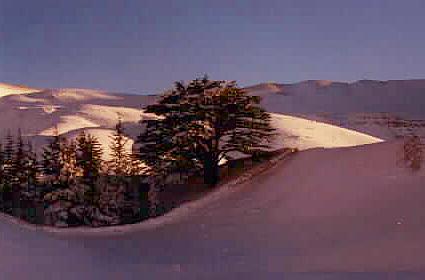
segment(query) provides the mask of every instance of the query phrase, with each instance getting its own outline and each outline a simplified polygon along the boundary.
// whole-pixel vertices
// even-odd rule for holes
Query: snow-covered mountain
[[[264,105],[270,110],[275,112],[296,113],[301,114],[322,112],[343,113],[356,113],[363,112],[368,113],[385,112],[389,112],[413,118],[425,118],[425,110],[422,108],[425,103],[425,79],[423,80],[400,80],[384,81],[362,80],[352,83],[325,81],[320,80],[308,81],[292,84],[283,84],[269,83],[257,85],[245,88],[250,92],[264,97]]]
[[[26,93],[37,92],[41,91],[40,89],[32,88],[26,86],[20,85],[15,85],[3,83],[0,83],[0,97],[7,96],[7,95],[20,94]]]
[[[107,155],[108,153],[109,137],[119,117],[123,120],[129,138],[134,139],[141,130],[135,128],[141,118],[150,118],[149,114],[144,114],[141,108],[155,101],[155,96],[121,94],[85,89],[47,89],[35,91],[24,88],[20,92],[17,87],[7,86],[0,87],[0,101],[0,137],[4,137],[10,131],[13,135],[19,128],[25,137],[29,137],[37,149],[43,145],[48,137],[54,135],[56,127],[60,135],[75,137],[82,129],[99,138]],[[16,89],[12,95],[10,88]]]
[[[272,112],[297,115],[330,123],[355,130],[388,140],[393,139],[410,132],[425,136],[425,79],[419,80],[397,80],[385,81],[363,80],[350,83],[319,80],[313,80],[292,84],[265,83],[247,87],[246,90],[252,94],[262,96],[265,108]]]
[[[249,93],[262,96],[264,107],[271,112],[292,115],[285,123],[287,128],[294,127],[294,116],[320,121],[355,130],[379,138],[388,140],[413,131],[421,136],[425,134],[425,116],[423,105],[425,101],[425,80],[385,81],[374,81],[366,80],[349,83],[316,80],[290,84],[265,83],[245,88]],[[30,137],[36,147],[40,147],[57,128],[60,134],[73,137],[83,128],[100,139],[107,155],[109,139],[114,125],[120,116],[123,120],[126,132],[131,140],[135,140],[141,129],[138,123],[140,119],[153,117],[143,113],[143,107],[155,101],[156,95],[145,95],[125,94],[85,89],[37,89],[24,86],[17,86],[1,83],[0,88],[0,138],[10,131],[14,133],[20,128],[24,136]],[[275,117],[281,121],[274,121],[290,143],[293,136],[282,124],[282,118]],[[302,144],[306,147],[312,145]]]

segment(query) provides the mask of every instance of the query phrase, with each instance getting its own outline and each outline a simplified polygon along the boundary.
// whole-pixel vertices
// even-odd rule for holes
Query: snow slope
[[[272,114],[272,124],[277,130],[278,135],[274,141],[274,147],[275,149],[286,147],[296,148],[302,150],[319,147],[327,148],[344,147],[354,146],[381,142],[382,140],[378,138],[354,131],[317,121],[302,118],[279,114]]]
[[[142,108],[155,100],[155,96],[130,95],[83,89],[51,89],[32,93],[5,96],[0,98],[0,110],[2,114],[0,121],[0,137],[2,138],[10,131],[13,135],[19,128],[24,136],[31,140],[38,151],[55,132],[56,127],[60,134],[74,136],[83,129],[89,130],[98,136],[107,156],[110,139],[109,138],[119,117],[122,119],[128,137],[134,139],[140,132],[139,122],[141,118],[152,118],[151,114],[144,114]]]
[[[24,135],[51,135],[54,127],[57,126],[60,133],[65,133],[77,129],[87,127],[97,127],[110,128],[114,126],[120,115],[124,122],[138,122],[143,114],[141,110],[146,104],[153,102],[155,96],[144,96],[109,93],[92,90],[74,89],[58,89],[56,90],[45,90],[40,92],[22,95],[12,95],[4,97],[0,99],[0,109],[3,114],[0,126],[3,132],[9,129],[13,131],[20,127]]]
[[[0,83],[0,98],[4,96],[10,95],[21,94],[37,92],[41,91],[40,89],[30,88],[25,86],[19,85],[13,85],[4,83]]]
[[[393,140],[407,133],[414,133],[421,136],[425,141],[425,121],[418,125],[417,120],[425,120],[425,113],[423,109],[425,102],[425,80],[396,80],[384,81],[362,80],[350,83],[318,80],[312,80],[293,84],[264,83],[246,88],[249,93],[263,97],[263,105],[268,111],[279,113],[299,116],[311,119],[323,121],[371,135],[386,140]],[[395,121],[400,119],[404,121],[403,125],[395,125]]]
[[[9,131],[16,134],[18,127],[24,136],[28,137],[38,151],[54,133],[57,128],[59,134],[73,138],[84,129],[98,137],[104,149],[106,159],[109,153],[110,136],[119,117],[123,120],[125,131],[129,139],[129,150],[143,128],[138,123],[141,118],[151,118],[155,116],[143,112],[142,108],[155,101],[155,96],[130,95],[105,92],[96,90],[78,89],[52,89],[38,92],[19,95],[11,95],[0,98],[0,110],[2,114],[0,121],[0,137],[4,137]],[[279,136],[274,143],[276,149],[286,146],[302,149],[316,147],[336,147],[372,143],[381,140],[345,130],[338,127],[294,117],[273,114],[273,123],[278,129]]]
[[[0,216],[0,279],[149,279],[251,279],[424,279],[425,263],[424,219],[425,191],[423,187],[424,171],[414,173],[404,167],[401,158],[401,141],[383,142],[378,138],[318,121],[321,101],[317,98],[310,101],[289,100],[269,101],[265,96],[266,106],[276,106],[274,111],[287,111],[279,105],[289,106],[287,112],[302,115],[311,114],[311,120],[287,115],[273,114],[273,122],[279,133],[274,143],[276,149],[282,145],[296,147],[303,151],[286,161],[279,162],[245,183],[224,187],[201,200],[186,204],[165,216],[136,225],[125,226],[114,230],[54,233],[18,225],[9,218]],[[61,89],[22,95],[11,95],[0,98],[0,110],[3,114],[0,125],[3,131],[22,126],[26,135],[41,141],[50,135],[56,124],[61,132],[73,137],[84,127],[106,141],[118,114],[122,113],[130,138],[135,136],[137,116],[150,117],[140,110],[143,105],[153,101],[155,97],[116,94],[89,90]],[[298,86],[305,89],[303,100],[312,93],[312,81]],[[313,82],[314,87],[329,87],[335,84],[330,82]],[[266,96],[271,89],[277,97],[279,86],[268,88],[261,93]],[[343,110],[344,105],[336,104],[335,110]],[[350,274],[354,271],[366,274]],[[308,272],[299,275],[292,272]],[[302,109],[305,103],[311,104]]]
[[[424,172],[413,173],[398,163],[400,142],[387,142],[348,148],[326,149],[313,149],[301,152],[288,161],[279,163],[253,179],[241,185],[234,186],[218,199],[181,206],[188,208],[183,216],[170,223],[170,217],[160,217],[156,227],[144,228],[143,224],[133,226],[133,230],[127,232],[103,234],[95,233],[49,234],[43,231],[32,231],[6,221],[0,224],[1,237],[0,242],[1,261],[0,266],[4,279],[64,279],[138,279],[142,276],[147,279],[234,279],[239,276],[248,279],[334,279],[423,279],[425,266],[425,231],[423,206],[425,202]],[[169,221],[161,225],[160,220],[165,218]],[[306,274],[295,274],[291,272],[310,272]],[[365,272],[351,275],[350,271]]]

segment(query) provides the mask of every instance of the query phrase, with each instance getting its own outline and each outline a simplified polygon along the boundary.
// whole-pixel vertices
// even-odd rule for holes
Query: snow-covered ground
[[[379,138],[351,130],[318,121],[280,114],[272,114],[272,124],[277,130],[278,135],[274,141],[274,146],[276,149],[286,147],[297,148],[301,150],[309,149],[318,147],[329,148],[354,146],[379,142],[383,141]]]
[[[388,142],[348,148],[324,149],[314,149],[301,152],[288,160],[280,163],[249,181],[226,190],[216,199],[208,199],[183,206],[167,216],[158,218],[153,227],[138,225],[128,227],[117,233],[78,232],[61,234],[30,230],[2,219],[0,246],[1,257],[0,270],[4,279],[136,279],[234,279],[240,272],[244,279],[282,279],[282,272],[310,272],[311,274],[286,274],[287,279],[423,279],[420,274],[394,274],[397,271],[424,271],[425,231],[423,204],[425,205],[424,172],[413,173],[398,163],[400,142]],[[371,272],[365,274],[319,273],[319,272]],[[380,271],[393,274],[379,274],[371,273]]]
[[[162,217],[139,224],[103,230],[81,230],[66,232],[52,232],[21,225],[10,218],[0,216],[0,279],[234,279],[238,277],[246,279],[425,279],[421,271],[425,271],[425,210],[424,171],[412,172],[403,165],[400,141],[382,142],[381,138],[312,120],[286,115],[275,114],[272,121],[279,131],[275,144],[300,148],[301,152],[286,160],[280,161],[243,183],[220,188],[205,198],[182,206]],[[37,93],[0,97],[0,110],[3,114],[0,126],[3,130],[23,125],[24,133],[42,139],[56,124],[60,131],[72,136],[85,126],[105,140],[115,121],[115,114],[121,112],[131,135],[135,127],[141,106],[153,101],[154,97],[122,95],[83,90],[47,90]],[[318,87],[332,86],[331,82],[314,84]],[[266,88],[277,93],[279,86]],[[301,114],[318,113],[307,110]],[[366,272],[363,274],[353,274],[348,272]],[[272,111],[285,111],[284,107]],[[303,84],[307,91],[310,84]]]

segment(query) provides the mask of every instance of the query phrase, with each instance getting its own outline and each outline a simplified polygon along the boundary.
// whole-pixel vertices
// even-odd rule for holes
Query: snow
[[[274,142],[274,146],[276,149],[284,147],[299,148],[297,149],[302,150],[319,147],[327,148],[338,147],[345,147],[382,142],[380,138],[370,136],[365,134],[328,124],[312,120],[279,114],[272,114],[272,125],[276,128],[279,135]]]
[[[99,127],[99,125],[83,117],[76,115],[68,115],[64,116],[61,116],[58,122],[53,125],[55,126],[52,126],[38,133],[38,135],[47,136],[54,136],[56,132],[55,133],[56,129],[58,133],[62,135],[69,132],[81,129],[88,128]]]
[[[314,80],[291,84],[265,83],[246,88],[247,93],[262,96],[262,104],[268,111],[311,119],[317,119],[386,140],[393,140],[405,134],[409,130],[425,138],[425,125],[408,129],[400,127],[389,127],[386,121],[402,117],[409,122],[413,120],[425,120],[423,105],[425,101],[425,79],[419,80],[399,80],[381,81],[363,80],[349,83],[332,81]],[[381,120],[377,123],[375,118],[381,115]]]
[[[83,129],[91,129],[90,132],[96,133],[105,151],[109,151],[110,137],[118,118],[122,119],[126,133],[133,143],[141,132],[142,128],[139,124],[140,119],[151,119],[156,117],[152,114],[145,113],[142,109],[145,105],[152,103],[156,98],[148,96],[129,95],[109,93],[95,90],[73,89],[52,89],[30,94],[7,96],[0,99],[0,108],[2,115],[0,122],[0,137],[4,136],[8,130],[15,131],[18,126],[23,134],[32,138],[36,150],[41,152],[41,146],[45,144],[49,136],[53,136],[56,129],[62,135],[76,135]],[[277,128],[280,135],[273,144],[275,150],[284,146],[305,149],[315,147],[332,147],[349,146],[376,142],[380,139],[345,130],[338,127],[291,116],[285,116],[278,114],[273,114],[273,123]],[[131,144],[127,148],[131,151]],[[282,136],[285,140],[281,140]]]
[[[2,83],[0,83],[0,98],[5,96],[19,94],[23,94],[37,92],[41,91],[39,89],[31,88],[24,86],[18,85],[14,85]]]
[[[155,116],[143,112],[142,107],[155,101],[155,97],[109,93],[95,90],[75,89],[53,89],[31,93],[32,90],[25,91],[21,94],[4,96],[0,98],[0,110],[2,114],[0,121],[0,138],[4,137],[10,130],[13,134],[20,128],[24,136],[31,138],[36,150],[41,153],[41,147],[45,144],[49,137],[54,135],[56,129],[62,135],[75,135],[83,129],[97,129],[91,131],[96,133],[105,151],[108,151],[110,142],[109,138],[119,118],[122,119],[126,134],[132,139],[132,144],[141,131],[141,127],[138,123],[141,118],[146,119],[151,119]],[[3,88],[12,88],[0,85],[0,94]],[[131,149],[131,145],[126,148]]]
[[[321,275],[320,271],[353,271],[370,272],[351,279],[389,279],[387,274],[379,275],[371,273],[377,271],[420,271],[424,269],[425,231],[423,206],[425,202],[425,190],[422,185],[424,172],[414,173],[396,164],[400,142],[390,142],[346,148],[324,149],[313,149],[301,152],[286,161],[281,161],[253,178],[227,189],[215,198],[179,208],[177,218],[175,212],[152,221],[156,226],[135,225],[104,232],[97,230],[81,232],[56,233],[39,230],[28,230],[5,219],[0,225],[1,234],[0,251],[9,253],[0,261],[0,270],[7,279],[50,279],[58,275],[63,279],[88,278],[93,279],[131,279],[142,276],[148,279],[233,279],[236,273],[244,273],[246,279],[281,279],[283,272],[311,272],[309,279],[350,279],[351,274]],[[298,274],[289,274],[287,279],[300,279]],[[423,279],[418,275],[412,274],[409,279]],[[18,264],[25,264],[25,269],[19,268]]]
[[[374,136],[364,134],[362,125],[355,131],[337,126],[339,119],[331,116],[334,112],[320,109],[332,108],[351,113],[368,102],[366,97],[382,86],[379,82],[363,81],[349,85],[356,90],[363,88],[365,93],[351,105],[339,97],[330,105],[331,99],[322,95],[329,90],[334,97],[338,90],[348,86],[344,83],[321,81],[308,81],[295,86],[278,85],[262,87],[266,105],[275,112],[284,114],[273,114],[273,122],[280,136],[275,139],[274,147],[296,147],[302,151],[284,160],[274,161],[254,170],[243,179],[226,184],[200,200],[185,204],[165,215],[140,224],[101,229],[82,229],[72,230],[37,228],[3,215],[0,216],[0,279],[223,279],[345,279],[424,279],[424,275],[412,271],[425,271],[425,210],[424,171],[414,172],[403,166],[401,141],[393,141],[392,132],[373,122],[367,124]],[[106,143],[118,113],[122,114],[130,139],[136,137],[139,117],[152,118],[141,110],[142,105],[152,103],[155,97],[133,96],[82,90],[45,90],[40,92],[21,95],[11,95],[0,98],[0,129],[22,127],[25,133],[36,139],[48,136],[55,125],[65,135],[74,138],[83,127]],[[397,86],[391,81],[386,86],[393,100],[398,100]],[[319,121],[319,112],[331,113],[330,124]],[[407,89],[423,87],[420,81],[402,83]],[[55,111],[48,114],[41,109],[48,105],[57,106]],[[407,113],[415,114],[419,100]],[[382,97],[382,90],[371,101]],[[347,272],[364,272],[364,274],[353,274]],[[267,90],[273,91],[271,98]]]

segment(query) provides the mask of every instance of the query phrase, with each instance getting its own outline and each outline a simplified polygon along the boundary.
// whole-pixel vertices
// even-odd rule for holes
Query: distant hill
[[[0,139],[10,131],[13,135],[19,128],[25,137],[30,138],[35,147],[39,149],[53,133],[57,127],[59,134],[74,137],[83,129],[99,138],[103,145],[104,150],[108,155],[109,145],[109,138],[119,117],[123,120],[128,138],[135,139],[140,130],[138,122],[143,118],[150,118],[149,114],[144,114],[142,108],[146,105],[154,102],[156,96],[150,96],[112,93],[95,90],[81,89],[46,89],[35,91],[27,87],[17,87],[4,84],[0,87],[0,110],[1,114],[0,123]],[[131,147],[132,140],[128,143]],[[11,94],[13,88],[15,93]]]
[[[330,112],[337,114],[358,113],[366,113],[389,112],[407,117],[425,119],[425,79],[420,80],[398,80],[384,81],[362,80],[351,83],[316,80],[307,81],[291,84],[265,83],[252,86],[245,88],[249,93],[262,96],[264,105],[270,111],[281,113],[309,114],[313,113]]]
[[[292,84],[264,83],[245,88],[250,94],[262,96],[262,105],[271,112],[294,115],[325,122],[364,133],[387,140],[398,138],[410,134],[415,134],[425,138],[425,79],[420,80],[398,80],[384,81],[362,80],[351,83],[319,80],[311,80]]]
[[[7,95],[22,94],[27,93],[38,92],[41,90],[39,89],[31,88],[26,86],[20,85],[15,85],[3,83],[0,83],[0,97],[7,96]]]
[[[316,120],[365,133],[386,140],[393,139],[412,131],[425,137],[425,80],[375,81],[365,80],[352,83],[316,80],[290,84],[264,83],[245,88],[250,94],[263,96],[263,106],[269,111],[282,114],[299,116],[312,120]],[[158,99],[155,95],[146,95],[124,94],[86,89],[39,89],[0,83],[0,139],[10,131],[14,134],[19,128],[25,136],[30,138],[36,147],[41,147],[57,128],[59,133],[73,138],[83,129],[97,136],[103,144],[106,153],[108,153],[109,137],[118,118],[122,118],[127,135],[131,140],[129,146],[134,141],[142,128],[139,124],[140,118],[152,118],[153,116],[143,112],[142,108]],[[288,118],[286,126],[293,127],[296,121]],[[412,119],[418,120],[412,124]],[[282,129],[281,121],[278,126]]]

